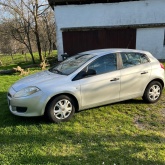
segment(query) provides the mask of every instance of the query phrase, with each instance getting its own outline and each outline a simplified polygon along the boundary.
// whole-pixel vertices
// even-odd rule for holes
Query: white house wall
[[[57,43],[58,55],[62,54],[63,52],[62,29],[66,28],[71,28],[94,27],[109,27],[125,25],[129,25],[150,24],[165,23],[165,0],[148,0],[144,1],[140,1],[113,3],[94,4],[80,5],[73,5],[55,6],[55,19],[57,27],[56,27]],[[59,56],[59,60],[61,60],[61,57]]]
[[[136,47],[138,49],[150,51],[156,58],[161,59],[165,59],[165,50],[164,41],[165,31],[165,27],[163,28],[149,28],[139,29],[137,30]]]

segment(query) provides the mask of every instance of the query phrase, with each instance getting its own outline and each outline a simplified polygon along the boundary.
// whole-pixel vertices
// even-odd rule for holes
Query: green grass
[[[4,55],[0,54],[0,59],[3,64],[3,66],[0,66],[0,70],[11,69],[14,67],[17,67],[18,65],[22,67],[24,67],[33,63],[32,62],[31,56],[28,52],[26,55],[26,57],[25,59],[25,55],[19,54],[13,54],[13,60],[12,57],[9,55]],[[51,61],[53,60],[51,59],[55,60],[52,58],[54,57],[56,61],[57,55],[57,51],[55,50],[51,53],[53,54],[49,57],[50,56],[47,56],[48,60],[49,58],[51,63],[55,61]],[[38,53],[34,53],[34,58],[36,63],[40,63]]]
[[[9,111],[6,97],[8,89],[13,83],[22,78],[23,77],[17,74],[11,75],[1,75],[0,78],[0,164],[3,165],[31,164],[62,165],[125,165],[165,165],[165,89],[160,101],[155,104],[146,104],[139,98],[130,100],[123,102],[86,110],[75,114],[71,121],[66,123],[54,124],[49,123],[44,117],[39,117],[27,118],[14,116]],[[31,74],[39,71],[39,69],[33,68],[29,70]],[[18,63],[23,62],[20,59]],[[6,65],[9,69],[11,66]]]
[[[114,165],[165,165],[165,108],[165,92],[164,92],[160,101],[155,104],[145,104],[140,98],[87,110],[75,114],[71,121],[66,123],[54,124],[49,123],[44,117],[25,118],[12,115],[9,111],[6,98],[6,94],[8,89],[13,83],[22,77],[16,74],[11,76],[6,75],[0,76],[0,146],[0,164],[4,165],[9,164],[44,164],[51,165],[49,164],[64,165],[93,165],[97,164]]]

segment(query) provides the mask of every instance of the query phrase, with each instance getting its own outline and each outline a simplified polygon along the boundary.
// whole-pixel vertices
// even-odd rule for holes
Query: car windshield
[[[72,73],[77,70],[77,69],[88,61],[95,56],[91,54],[79,54],[74,56],[73,56],[62,62],[58,65],[49,69],[49,71],[55,73],[59,74],[68,75]]]

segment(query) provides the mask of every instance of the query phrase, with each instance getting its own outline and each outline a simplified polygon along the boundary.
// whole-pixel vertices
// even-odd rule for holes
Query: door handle
[[[147,74],[149,72],[145,71],[143,72],[140,73],[142,74]]]
[[[115,78],[111,80],[109,81],[118,81],[119,79],[120,78]]]

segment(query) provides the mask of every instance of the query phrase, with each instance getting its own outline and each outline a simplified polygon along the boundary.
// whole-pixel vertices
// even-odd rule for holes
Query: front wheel
[[[65,95],[61,95],[53,99],[46,110],[46,114],[50,121],[53,122],[57,123],[62,122],[64,122],[70,120],[70,118],[74,115],[75,111],[75,107],[74,100],[71,98]]]
[[[154,81],[150,83],[147,87],[145,91],[143,96],[143,100],[149,103],[154,103],[158,101],[159,100],[162,93],[162,87],[161,83],[157,82],[158,81]]]

